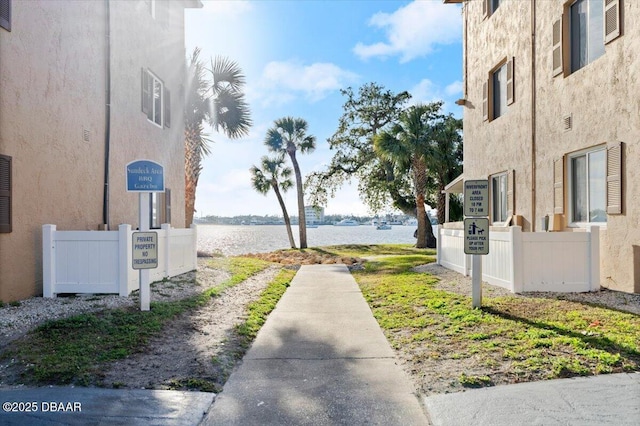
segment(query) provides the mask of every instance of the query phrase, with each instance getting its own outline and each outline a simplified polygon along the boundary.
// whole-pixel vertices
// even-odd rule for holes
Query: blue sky
[[[461,97],[462,34],[460,8],[454,5],[444,5],[441,0],[399,1],[353,1],[270,0],[266,1],[203,1],[204,9],[186,9],[186,46],[188,54],[197,46],[202,49],[201,58],[208,60],[217,55],[225,56],[239,63],[247,78],[246,92],[254,124],[248,137],[230,141],[224,135],[211,133],[214,144],[211,155],[204,160],[196,200],[196,215],[232,216],[245,214],[282,215],[275,195],[271,192],[266,197],[251,188],[249,168],[268,153],[263,143],[266,132],[276,119],[286,116],[302,117],[309,123],[309,133],[316,136],[316,149],[312,154],[298,156],[303,175],[324,168],[333,156],[326,140],[335,132],[345,99],[339,89],[351,86],[355,91],[363,84],[375,82],[395,92],[406,90],[413,95],[412,103],[445,100],[445,110],[458,116],[462,113],[454,101]],[[334,199],[330,199],[325,210],[326,214],[365,215],[371,213],[359,198],[355,181],[341,189]],[[295,189],[285,195],[288,212],[293,215],[297,211]]]

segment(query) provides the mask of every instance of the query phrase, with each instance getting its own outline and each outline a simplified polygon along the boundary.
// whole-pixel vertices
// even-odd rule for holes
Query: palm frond
[[[211,88],[214,95],[218,95],[221,91],[230,89],[231,91],[240,92],[245,84],[245,77],[239,65],[228,58],[220,56],[216,56],[215,60],[211,59],[211,67],[209,70],[211,73],[213,82]]]
[[[252,124],[249,107],[242,93],[237,92],[227,89],[222,89],[215,98],[212,98],[211,105],[212,113],[211,115],[212,119],[210,124],[217,130],[221,128],[228,137],[234,139],[239,138],[248,134]]]

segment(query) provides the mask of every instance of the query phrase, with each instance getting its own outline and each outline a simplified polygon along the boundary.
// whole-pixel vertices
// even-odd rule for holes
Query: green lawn
[[[640,370],[640,316],[582,303],[537,297],[484,297],[482,309],[472,309],[470,297],[437,289],[438,277],[412,271],[412,267],[434,261],[433,252],[416,253],[415,249],[402,246],[366,247],[360,252],[357,247],[337,246],[324,249],[339,254],[347,252],[352,256],[388,255],[366,262],[364,270],[352,272],[376,318],[393,346],[418,369],[427,365],[432,368],[440,362],[449,366],[454,359],[467,366],[456,372],[454,379],[464,386],[483,386],[492,384]]]

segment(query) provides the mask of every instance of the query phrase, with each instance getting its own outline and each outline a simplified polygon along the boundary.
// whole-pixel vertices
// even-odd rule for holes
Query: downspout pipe
[[[536,80],[536,0],[531,0],[531,77],[532,81],[531,86],[531,231],[535,233],[536,227],[536,89],[537,91]]]
[[[110,0],[105,0],[105,89],[105,132],[104,175],[103,198],[103,211],[102,222],[107,231],[109,227],[109,183],[110,155],[110,141],[111,83],[111,71],[110,46],[111,42],[110,37]]]

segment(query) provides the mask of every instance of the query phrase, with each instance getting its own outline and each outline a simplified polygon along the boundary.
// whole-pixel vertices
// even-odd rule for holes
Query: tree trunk
[[[295,152],[295,148],[292,150],[288,148],[287,151],[290,156],[294,170],[295,174],[297,191],[298,205],[299,229],[300,244],[300,248],[303,249],[307,248],[306,227],[306,220],[304,206],[304,193],[302,183],[302,178],[299,166],[296,157]]]
[[[283,213],[284,220],[286,227],[291,248],[295,249],[296,246],[292,231],[290,219],[287,212],[286,207],[278,187],[277,183],[272,181],[271,183],[280,205]]]
[[[185,227],[187,228],[192,224],[195,210],[195,206],[196,190],[201,167],[200,165],[201,161],[199,157],[199,152],[196,147],[197,139],[199,136],[198,129],[193,126],[188,126],[185,130],[185,217]]]
[[[416,218],[418,222],[418,226],[416,248],[436,248],[436,242],[431,224],[425,209],[425,193],[427,180],[425,159],[420,157],[415,157],[412,162],[414,185],[414,190],[416,194]]]
[[[195,210],[195,195],[196,187],[197,183],[191,181],[185,175],[185,227],[188,228],[192,223]]]
[[[417,206],[416,210],[418,226],[416,248],[427,248],[427,240],[426,231],[427,227],[426,223],[431,223],[427,218],[424,202],[424,194],[418,194],[416,198]]]
[[[437,215],[438,223],[441,224],[445,223],[446,207],[446,198],[450,194],[441,193],[445,186],[438,188],[437,203],[437,207],[438,213]]]

